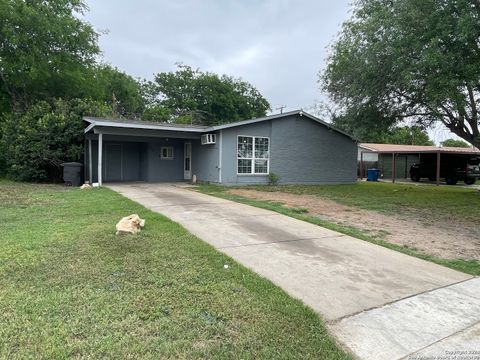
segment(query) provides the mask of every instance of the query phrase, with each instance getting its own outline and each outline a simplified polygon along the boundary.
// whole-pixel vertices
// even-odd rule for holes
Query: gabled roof
[[[480,150],[474,147],[467,148],[457,147],[444,147],[430,146],[408,145],[387,144],[365,143],[360,143],[359,147],[366,150],[370,152],[381,153],[435,153],[439,152],[446,153],[469,154],[476,155],[480,155]]]
[[[335,131],[355,140],[352,136],[340,130],[335,128],[330,124],[304,111],[300,109],[296,110],[279,114],[271,115],[263,117],[246,120],[239,121],[215,126],[212,127],[212,130],[218,130],[230,128],[260,122],[281,118],[296,115],[304,116],[312,120],[325,126],[330,129]]]
[[[342,134],[354,140],[355,140],[352,136],[342,131],[335,128],[330,124],[302,110],[295,110],[289,112],[234,122],[220,125],[212,126],[193,125],[159,122],[146,121],[136,120],[118,119],[91,117],[85,117],[82,119],[90,124],[85,130],[85,134],[97,126],[107,127],[128,128],[154,130],[164,130],[190,132],[205,133],[225,129],[251,124],[255,123],[283,118],[294,115],[304,116],[332,130]]]

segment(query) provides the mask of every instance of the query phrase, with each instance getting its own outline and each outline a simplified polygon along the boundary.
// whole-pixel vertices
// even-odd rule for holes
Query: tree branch
[[[472,115],[472,116],[469,122],[470,126],[472,129],[472,133],[475,137],[479,135],[478,122],[478,110],[476,106],[475,95],[474,97],[473,88],[468,84],[466,84],[467,89],[469,97],[469,104],[471,109]]]

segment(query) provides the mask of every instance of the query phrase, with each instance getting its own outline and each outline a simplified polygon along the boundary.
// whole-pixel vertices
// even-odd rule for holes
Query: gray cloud
[[[170,1],[88,0],[90,11],[85,17],[96,29],[109,31],[99,39],[105,61],[134,76],[151,79],[154,73],[174,70],[176,61],[202,69],[241,78],[253,84],[266,96],[273,108],[281,104],[289,109],[310,107],[321,96],[317,83],[317,73],[324,65],[328,46],[340,29],[341,23],[348,18],[349,0],[326,1],[259,0],[184,0]]]

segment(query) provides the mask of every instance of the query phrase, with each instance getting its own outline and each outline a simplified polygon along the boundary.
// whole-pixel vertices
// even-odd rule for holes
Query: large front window
[[[237,170],[238,174],[268,174],[269,166],[269,138],[263,137],[242,136],[238,136],[237,147]]]

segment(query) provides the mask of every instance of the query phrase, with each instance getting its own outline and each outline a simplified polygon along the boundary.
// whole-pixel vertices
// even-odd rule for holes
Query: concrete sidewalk
[[[480,281],[462,273],[317,226],[273,212],[202,194],[170,184],[135,183],[109,185],[110,188],[139,203],[170,218],[213,246],[276,284],[321,314],[339,340],[358,356],[365,359],[398,359],[420,351],[422,355],[431,352],[449,350],[449,341],[472,347],[471,350],[480,350],[479,338],[480,316]]]

